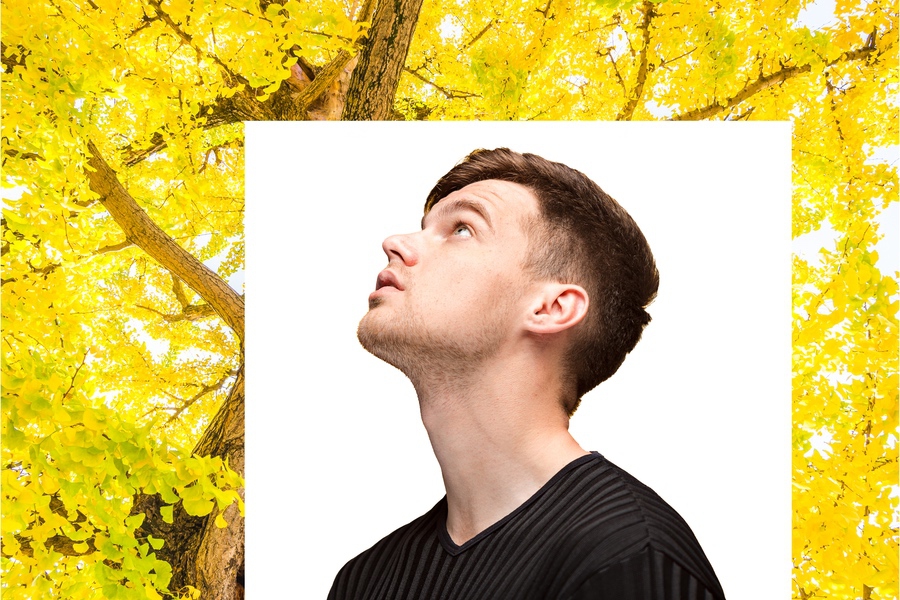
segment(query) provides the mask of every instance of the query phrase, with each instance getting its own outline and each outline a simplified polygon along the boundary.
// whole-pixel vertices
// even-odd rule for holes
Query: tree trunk
[[[180,503],[173,509],[173,524],[165,523],[160,516],[160,507],[165,504],[159,494],[135,496],[132,513],[145,513],[145,520],[137,532],[139,536],[151,535],[165,540],[165,544],[157,553],[158,558],[169,563],[172,568],[171,592],[183,591],[188,584],[202,591],[202,598],[221,600],[241,600],[244,590],[244,521],[235,505],[228,506],[223,515],[229,526],[221,529],[213,524],[219,512],[217,507],[206,517],[194,517],[187,514]],[[227,460],[232,469],[243,475],[244,467],[244,370],[242,365],[229,395],[194,449],[193,454],[219,456]]]
[[[421,8],[422,0],[380,0],[372,27],[369,31],[357,65],[352,74],[342,116],[342,120],[387,120],[391,118],[394,98]]]
[[[234,503],[226,509],[223,516],[228,523],[226,528],[215,527],[214,521],[219,512],[217,507],[206,517],[195,517],[187,514],[179,502],[173,510],[173,523],[164,523],[159,509],[164,503],[159,494],[149,495],[139,494],[134,499],[132,514],[145,513],[145,519],[138,532],[140,536],[152,535],[166,541],[156,556],[172,565],[171,591],[182,591],[189,585],[199,589],[204,597],[219,600],[237,600],[243,598],[244,554],[244,521]],[[122,185],[95,145],[89,141],[88,148],[90,155],[86,172],[92,190],[100,196],[101,201],[130,240],[196,291],[237,334],[243,347],[244,319],[244,299],[215,273],[182,248],[145,213]],[[229,394],[193,450],[193,454],[223,457],[234,471],[244,476],[244,370],[242,356],[241,365]]]
[[[383,120],[391,117],[394,97],[423,0],[381,0],[365,45],[354,68],[355,59],[342,52],[318,74],[318,82],[299,94],[291,93],[287,83],[282,98],[277,94],[265,108],[279,117],[304,118],[337,118],[344,97],[342,118],[350,120]],[[145,513],[145,519],[138,531],[139,536],[153,535],[166,541],[156,556],[172,566],[171,592],[184,592],[189,585],[199,589],[203,597],[219,600],[239,600],[244,596],[244,522],[235,505],[229,506],[223,514],[228,526],[220,529],[213,524],[219,512],[217,507],[206,517],[189,516],[178,502],[173,511],[173,523],[164,523],[159,510],[164,503],[159,495],[141,495],[134,497],[132,513]],[[91,187],[125,234],[128,241],[136,245],[197,292],[238,336],[243,354],[244,320],[244,300],[224,280],[176,243],[136,203],[92,142],[88,142],[88,167],[85,171]],[[244,475],[244,367],[241,355],[241,366],[229,395],[193,450],[196,455],[221,456],[240,476]],[[227,120],[234,120],[247,112],[230,109]],[[374,3],[367,2],[362,16],[366,21]],[[157,151],[166,145],[161,138],[153,149]],[[144,153],[134,158],[137,163],[149,154]]]

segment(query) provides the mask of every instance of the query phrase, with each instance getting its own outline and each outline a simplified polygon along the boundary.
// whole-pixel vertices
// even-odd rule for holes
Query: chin
[[[499,331],[489,329],[480,336],[469,334],[455,340],[450,332],[427,329],[422,321],[407,314],[397,315],[390,312],[369,310],[360,321],[357,331],[357,338],[365,350],[404,373],[414,383],[428,374],[440,373],[444,376],[454,373],[465,373],[477,362],[494,354],[500,345]]]
[[[377,315],[373,315],[371,310],[361,319],[357,331],[357,338],[364,349],[373,355],[409,375],[410,364],[409,353],[403,349],[408,345],[396,332],[388,328]]]
[[[373,310],[380,304],[382,299],[375,298],[376,304],[362,318],[357,329],[357,337],[363,348],[373,355],[400,370],[410,377],[432,362],[441,345],[420,321],[405,313],[399,315],[387,309]]]

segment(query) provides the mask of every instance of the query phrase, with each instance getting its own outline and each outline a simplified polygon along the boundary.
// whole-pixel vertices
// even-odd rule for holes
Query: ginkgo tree
[[[2,227],[2,589],[4,597],[239,598],[243,592],[243,289],[243,160],[242,121],[296,119],[558,119],[791,120],[794,124],[794,236],[830,227],[835,239],[814,261],[794,256],[794,588],[795,598],[897,598],[897,277],[878,268],[879,216],[897,196],[896,166],[880,157],[897,139],[897,7],[887,1],[837,1],[831,24],[813,31],[797,20],[806,3],[678,0],[347,1],[147,0],[124,4],[104,0],[2,0],[2,162],[5,193]],[[814,436],[829,440],[830,451],[811,451]]]

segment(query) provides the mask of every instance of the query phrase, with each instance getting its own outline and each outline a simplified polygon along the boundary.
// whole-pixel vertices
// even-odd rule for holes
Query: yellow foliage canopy
[[[165,541],[148,532],[149,522],[215,514],[215,529],[230,526],[224,509],[240,503],[241,476],[219,457],[190,452],[239,378],[243,360],[240,338],[209,302],[125,235],[86,175],[89,140],[112,167],[127,193],[169,237],[238,288],[243,264],[243,119],[338,118],[349,78],[377,3],[322,0],[313,7],[290,0],[145,0],[123,4],[104,0],[3,0],[2,42],[3,278],[2,522],[4,597],[141,597],[200,594],[192,578],[161,558]],[[879,216],[897,197],[896,162],[888,164],[877,151],[897,143],[897,7],[885,1],[838,1],[831,24],[814,31],[797,21],[804,2],[557,0],[432,0],[422,7],[393,105],[397,119],[791,119],[794,124],[794,236],[831,226],[836,238],[813,262],[794,256],[794,597],[897,598],[897,273],[881,273],[878,260]],[[163,506],[134,514],[135,498],[158,495]],[[829,440],[830,451],[812,451],[813,436]]]

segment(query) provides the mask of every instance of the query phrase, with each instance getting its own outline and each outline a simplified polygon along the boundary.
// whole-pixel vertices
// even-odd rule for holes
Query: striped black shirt
[[[395,531],[346,564],[337,575],[328,600],[531,600],[722,600],[724,596],[716,575],[692,532],[682,518],[654,492],[596,452],[569,463],[520,507],[459,547],[446,531],[446,497],[426,514]]]

